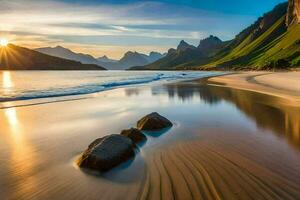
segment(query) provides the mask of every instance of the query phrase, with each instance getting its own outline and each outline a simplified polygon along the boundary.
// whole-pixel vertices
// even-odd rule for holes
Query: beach
[[[0,199],[149,199],[272,199],[297,200],[300,196],[300,72],[241,72],[225,75],[216,75],[211,78],[133,85],[129,87],[118,87],[93,93],[28,100],[21,100],[1,103],[0,116],[1,125],[0,144]],[[136,122],[145,115],[155,111],[163,115],[175,125],[171,128],[158,133],[145,133],[148,141],[139,147],[134,159],[106,173],[87,172],[76,165],[76,160],[93,140],[111,134],[119,134],[121,130],[136,126]]]
[[[229,87],[241,89],[258,92],[275,96],[282,97],[289,100],[298,102],[300,99],[300,78],[299,80],[300,72],[242,72],[238,73],[230,74],[226,76],[222,76],[210,78],[209,81],[211,84],[215,83],[219,85],[224,85]]]

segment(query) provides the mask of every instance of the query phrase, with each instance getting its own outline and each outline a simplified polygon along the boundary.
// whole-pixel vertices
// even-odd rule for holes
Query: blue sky
[[[259,16],[267,10],[272,9],[275,5],[279,3],[284,2],[284,0],[264,0],[263,2],[260,0],[158,0],[155,2],[158,2],[175,5],[180,6],[187,6],[199,9],[203,9],[205,10],[212,11],[235,14],[248,15]],[[138,2],[142,2],[144,1],[132,0],[64,0],[64,2],[83,4],[90,4],[94,5],[101,4],[130,4]]]
[[[270,10],[279,3],[284,2],[283,0],[181,0],[140,1],[134,0],[46,0],[42,1],[32,0],[0,0],[0,37],[5,37],[14,43],[32,48],[47,46],[51,46],[62,45],[78,52],[88,53],[97,56],[107,55],[113,58],[117,58],[121,57],[123,53],[129,50],[137,51],[147,53],[153,50],[163,52],[172,47],[176,47],[179,41],[183,39],[195,45],[202,39],[212,34],[217,36],[224,40],[232,39],[238,32],[252,23],[260,16],[264,13]]]

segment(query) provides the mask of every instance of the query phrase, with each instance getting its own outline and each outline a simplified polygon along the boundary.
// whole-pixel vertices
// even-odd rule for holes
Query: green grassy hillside
[[[283,68],[300,66],[299,59],[300,61],[300,25],[296,24],[291,27],[287,29],[285,26],[285,18],[283,15],[278,21],[259,37],[253,41],[249,43],[250,35],[239,45],[233,49],[226,55],[222,58],[216,59],[212,62],[200,67],[200,68],[219,67],[240,68],[263,69]]]
[[[224,42],[220,40],[220,39],[216,37],[211,35],[211,36],[200,41],[199,46],[195,47],[186,43],[182,40],[176,49],[170,49],[167,55],[161,59],[155,62],[145,66],[140,66],[132,68],[131,69],[137,70],[141,69],[156,70],[182,69],[186,66],[195,66],[201,64],[205,64],[211,61],[212,56],[213,56],[228,44],[228,42]]]
[[[279,38],[272,43],[273,47],[267,50],[264,55],[263,55],[259,61],[260,65],[265,60],[272,60],[285,59],[289,62],[291,66],[296,67],[300,67],[300,24],[296,24],[291,27]]]
[[[199,48],[189,49],[185,51],[172,50],[166,57],[154,63],[138,68],[139,69],[195,69],[199,70],[218,69],[255,69],[259,70],[266,69],[279,69],[293,67],[300,67],[300,23],[291,25],[286,23],[286,17],[288,9],[288,3],[282,3],[278,5],[271,11],[265,14],[251,25],[239,33],[233,40],[225,42],[220,42],[218,46],[205,46],[205,48]],[[210,44],[213,44],[213,38],[209,37]]]
[[[241,69],[269,69],[280,68],[295,67],[299,66],[300,37],[299,24],[294,24],[293,26],[287,27],[286,23],[287,3],[283,3],[276,6],[271,12],[267,13],[253,24],[243,31],[225,48],[218,53],[211,61],[204,65],[197,65],[196,69],[222,68]]]

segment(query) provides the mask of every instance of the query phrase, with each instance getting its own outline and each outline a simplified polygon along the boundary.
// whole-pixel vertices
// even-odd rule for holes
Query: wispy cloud
[[[68,44],[77,47],[91,45],[91,49],[95,50],[94,54],[98,54],[96,52],[95,45],[99,46],[97,52],[105,45],[110,47],[121,48],[120,44],[127,44],[122,47],[130,46],[138,49],[139,45],[143,50],[147,46],[151,47],[156,46],[156,49],[165,50],[167,46],[172,47],[181,39],[185,39],[196,44],[202,38],[211,34],[215,34],[224,39],[229,39],[242,27],[244,23],[253,20],[253,17],[241,16],[240,17],[210,12],[194,8],[167,4],[156,2],[150,2],[144,1],[139,3],[125,4],[102,4],[88,5],[48,0],[49,1],[23,0],[0,0],[0,33],[8,35],[10,39],[20,44],[37,47],[38,45],[42,46],[56,44]],[[140,44],[133,42],[131,46],[129,41],[133,41],[132,37],[137,37]],[[168,42],[161,43],[162,40],[167,40]],[[227,26],[223,25],[227,22]],[[116,54],[112,55],[116,58]],[[128,42],[121,41],[128,40]]]

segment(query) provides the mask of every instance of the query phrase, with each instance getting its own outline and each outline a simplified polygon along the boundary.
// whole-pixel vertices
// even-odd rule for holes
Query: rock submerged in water
[[[126,161],[135,156],[134,149],[134,144],[131,139],[125,136],[121,135],[110,135],[105,137],[97,139],[89,145],[88,149],[86,150],[78,161],[79,167],[102,171],[102,172],[107,171]]]
[[[141,130],[148,131],[153,131],[162,129],[167,128],[173,126],[172,122],[171,122],[167,119],[164,117],[160,115],[156,112],[154,112],[152,113],[147,115],[141,119],[137,122],[137,128]]]
[[[84,152],[80,158],[77,163],[79,167],[88,169],[97,170],[103,172],[107,171],[127,161],[135,156],[134,150],[136,146],[135,143],[141,142],[147,140],[147,137],[140,130],[149,131],[154,131],[174,126],[169,120],[155,112],[152,113],[147,115],[137,122],[137,128],[132,128],[124,130],[119,135],[115,134],[99,138],[92,142]]]
[[[121,134],[121,135],[125,136],[129,138],[135,143],[137,143],[147,140],[146,136],[138,129],[134,128],[130,128],[132,129],[127,129],[122,131]]]

